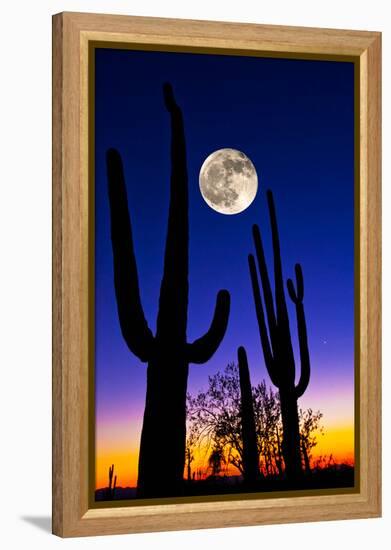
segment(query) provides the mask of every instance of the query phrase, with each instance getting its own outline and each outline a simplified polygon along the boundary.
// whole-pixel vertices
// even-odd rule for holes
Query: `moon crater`
[[[214,152],[206,158],[201,168],[199,178],[200,191],[206,203],[214,210],[223,214],[237,214],[248,208],[253,201],[256,195],[258,187],[258,180],[256,171],[254,166],[250,159],[242,152],[234,149],[224,148]]]

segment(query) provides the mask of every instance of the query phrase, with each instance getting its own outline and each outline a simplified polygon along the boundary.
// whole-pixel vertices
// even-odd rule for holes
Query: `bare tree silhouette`
[[[221,471],[223,466],[225,462],[224,451],[220,446],[216,445],[212,450],[208,460],[208,463],[211,470],[211,475],[214,477],[218,476]]]
[[[164,87],[164,102],[171,119],[171,173],[170,200],[163,275],[161,285],[155,337],[148,326],[141,303],[137,270],[122,162],[119,152],[111,148],[107,153],[107,168],[111,223],[111,233],[114,267],[114,278],[119,320],[123,336],[130,350],[143,362],[148,362],[146,399],[140,447],[138,475],[138,497],[145,497],[179,495],[182,491],[185,460],[186,418],[186,397],[189,363],[205,364],[215,352],[223,339],[228,321],[230,305],[230,294],[225,290],[218,292],[214,315],[209,330],[200,338],[192,343],[187,343],[188,283],[188,183],[186,161],[186,152],[182,113],[175,100],[171,86],[167,83]],[[156,448],[161,453],[157,459]],[[155,467],[158,460],[160,468]]]
[[[265,380],[253,388],[255,408],[256,425],[258,426],[258,443],[260,455],[260,470],[266,476],[282,476],[284,472],[284,463],[282,453],[282,428],[280,403],[278,395],[271,387],[267,388]]]
[[[245,462],[242,422],[240,379],[238,365],[231,363],[223,371],[209,377],[207,391],[199,391],[195,396],[188,394],[187,401],[188,429],[188,444],[196,455],[196,448],[200,456],[209,456],[214,449],[222,450],[225,462],[231,464],[245,477]],[[251,388],[259,469],[264,477],[282,477],[285,471],[285,466],[282,451],[282,443],[283,429],[281,417],[281,408],[278,393],[267,387],[265,381]],[[317,443],[316,434],[324,432],[320,425],[321,413],[310,410],[300,410],[301,442],[301,460],[305,462],[304,452],[307,452],[309,463],[311,468],[311,450]]]
[[[320,421],[323,415],[320,411],[314,412],[311,408],[304,410],[300,408],[299,413],[300,438],[301,448],[305,471],[307,475],[311,473],[311,462],[312,456],[311,451],[317,444],[317,440],[316,433],[323,435],[325,429],[320,425]]]
[[[218,372],[213,376],[208,376],[209,386],[206,392],[200,391],[195,397],[188,393],[187,402],[188,433],[192,435],[192,446],[202,448],[203,454],[208,454],[215,448],[223,448],[227,460],[229,455],[229,461],[243,474],[243,460],[242,433],[240,411],[240,386],[237,366],[233,363],[228,365],[223,373]]]

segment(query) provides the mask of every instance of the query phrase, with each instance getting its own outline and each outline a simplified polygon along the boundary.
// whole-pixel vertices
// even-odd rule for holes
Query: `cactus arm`
[[[274,267],[275,289],[276,306],[277,312],[277,320],[278,324],[285,323],[283,324],[289,323],[285,297],[284,288],[282,269],[281,255],[277,219],[273,196],[272,192],[268,189],[267,194],[267,199],[268,203],[271,228],[274,257]]]
[[[303,305],[304,304],[300,303],[296,306],[297,316],[297,321],[299,341],[300,352],[301,368],[301,374],[299,382],[296,387],[295,390],[297,398],[301,397],[307,389],[309,383],[310,377],[310,360],[307,335],[305,315]]]
[[[229,292],[225,290],[220,290],[217,296],[213,318],[209,329],[205,335],[191,343],[187,345],[187,353],[188,361],[192,363],[200,364],[204,363],[210,359],[216,351],[224,336],[227,328],[230,309],[230,296]]]
[[[273,340],[274,332],[276,325],[276,318],[274,308],[273,298],[265,258],[263,246],[260,231],[258,225],[253,225],[253,236],[256,253],[263,292],[271,339]]]
[[[162,89],[166,108],[170,116],[171,126],[171,166],[170,199],[162,281],[161,282],[156,336],[184,342],[186,337],[188,297],[188,246],[189,238],[188,215],[188,179],[186,163],[186,147],[182,112],[175,100],[171,84],[165,84]]]
[[[287,284],[288,292],[292,301],[296,304],[298,302],[302,302],[304,297],[304,286],[302,270],[300,264],[295,264],[296,285],[297,291],[295,291],[294,285],[292,280],[288,278]]]
[[[114,280],[120,326],[124,338],[130,350],[144,362],[148,361],[153,341],[153,336],[149,328],[143,312],[140,295],[136,262],[133,243],[131,225],[128,207],[126,188],[124,179],[122,161],[119,153],[114,149],[109,149],[106,154],[109,197],[111,216],[111,236],[113,252],[114,272]]]
[[[270,377],[274,385],[278,388],[279,383],[275,365],[275,362],[272,351],[266,326],[265,317],[260,291],[254,257],[251,253],[248,258],[250,274],[252,284],[254,300],[261,342],[264,354],[265,363]]]
[[[287,282],[287,286],[289,295],[296,307],[297,325],[299,343],[301,366],[301,373],[299,382],[294,390],[297,398],[301,397],[307,389],[310,378],[310,360],[305,316],[303,304],[304,292],[304,288],[302,270],[300,264],[296,264],[295,268],[296,278],[296,286],[297,290],[295,292],[294,284],[290,278]]]
[[[291,336],[290,326],[285,295],[282,268],[280,245],[277,220],[273,196],[270,190],[267,193],[267,197],[272,237],[274,261],[275,297],[276,302],[277,322],[277,331],[278,335],[276,337],[279,341],[276,345],[280,353],[280,347],[281,341],[285,342],[284,347],[282,360],[287,366],[286,379],[294,383],[295,373],[294,355],[293,350]]]
[[[276,302],[283,292],[283,282],[282,267],[280,245],[276,213],[274,201],[272,192],[269,189],[267,192],[267,199],[269,211],[269,215],[271,228],[273,249],[274,257],[274,270],[275,282]],[[278,302],[277,305],[278,308]]]

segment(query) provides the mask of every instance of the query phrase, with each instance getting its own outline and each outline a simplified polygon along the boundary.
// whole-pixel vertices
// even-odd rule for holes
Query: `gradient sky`
[[[244,345],[247,350],[253,385],[264,379],[271,384],[263,362],[246,256],[253,251],[251,227],[254,222],[260,224],[269,265],[272,255],[265,191],[272,188],[277,209],[285,280],[293,275],[295,262],[302,263],[305,286],[305,308],[312,365],[310,385],[299,405],[323,411],[326,431],[318,451],[353,459],[354,378],[354,65],[346,62],[299,60],[99,49],[96,53],[95,132],[96,215],[95,286],[96,428],[97,486],[106,485],[108,465],[115,462],[119,485],[135,485],[138,449],[146,386],[146,367],[128,350],[120,332],[114,292],[105,157],[108,147],[117,147],[123,158],[143,306],[150,328],[155,331],[168,213],[170,164],[170,122],[163,103],[162,84],[167,81],[172,83],[177,101],[183,110],[186,137],[189,179],[190,257],[190,286],[188,320],[188,342],[200,337],[210,325],[217,291],[226,287],[231,293],[231,313],[226,336],[213,358],[206,365],[190,365],[189,392],[207,388],[208,377],[236,359],[237,346]],[[257,197],[245,212],[233,216],[222,215],[209,208],[200,194],[198,180],[200,167],[209,153],[225,147],[241,150],[251,159],[257,171],[259,184]],[[294,343],[296,348],[296,321],[292,305],[287,297]]]

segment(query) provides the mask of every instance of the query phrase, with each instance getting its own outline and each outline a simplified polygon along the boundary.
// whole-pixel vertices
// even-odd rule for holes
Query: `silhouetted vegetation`
[[[354,483],[354,467],[348,464],[339,464],[335,462],[332,455],[312,457],[312,450],[317,446],[317,437],[324,432],[321,424],[322,412],[309,409],[299,409],[300,458],[304,472],[299,483],[287,478],[284,458],[281,450],[283,438],[283,426],[281,418],[281,407],[278,393],[267,387],[265,381],[251,387],[251,397],[253,408],[259,475],[249,483],[246,474],[245,444],[243,437],[243,420],[242,397],[247,391],[243,392],[240,374],[247,369],[243,365],[244,356],[241,351],[239,357],[242,367],[233,363],[228,365],[225,370],[209,377],[209,383],[206,391],[199,391],[196,396],[187,395],[187,405],[188,429],[186,444],[186,466],[183,471],[186,478],[180,496],[194,496],[284,491],[294,489],[323,489],[352,487]],[[116,479],[112,485],[114,466],[109,469],[109,488],[96,490],[96,501],[133,499],[140,496],[133,487],[116,487]],[[196,460],[197,456],[203,460],[201,466]],[[164,471],[158,468],[160,475],[164,476]],[[237,476],[231,468],[237,469]]]
[[[272,193],[268,190],[267,195],[271,228],[274,259],[274,298],[265,258],[263,245],[260,231],[257,225],[253,225],[253,235],[262,290],[262,297],[254,256],[249,254],[249,265],[256,312],[265,364],[272,382],[279,390],[283,431],[282,452],[285,464],[287,477],[292,481],[300,480],[302,472],[298,408],[297,401],[304,393],[307,388],[310,378],[310,363],[305,316],[303,307],[304,287],[302,271],[300,264],[296,264],[295,268],[296,278],[296,290],[291,279],[287,281],[288,294],[296,307],[297,325],[300,350],[301,372],[299,383],[295,385],[296,370],[285,295],[278,229],[275,207]]]
[[[117,481],[117,477],[116,474],[113,481],[114,469],[114,464],[112,464],[109,468],[109,482],[108,486],[105,490],[105,500],[113,500],[115,497],[115,493]]]
[[[166,84],[164,88],[164,101],[171,120],[171,175],[170,200],[163,275],[161,282],[156,334],[152,335],[142,308],[122,160],[118,151],[111,149],[107,152],[107,164],[108,184],[111,219],[111,232],[114,266],[114,280],[119,319],[123,336],[130,350],[143,362],[148,362],[146,399],[140,447],[138,475],[138,497],[151,497],[182,494],[185,459],[186,419],[186,397],[189,363],[205,363],[212,357],[224,336],[228,321],[230,305],[230,295],[225,289],[218,293],[212,324],[206,334],[192,343],[187,343],[188,285],[188,182],[186,162],[186,152],[182,113],[175,100],[171,86]],[[156,448],[160,453],[157,459]]]
[[[283,426],[281,418],[281,407],[278,393],[267,387],[265,381],[243,391],[243,374],[248,368],[244,362],[243,350],[237,355],[241,366],[231,363],[221,372],[209,377],[209,383],[206,391],[199,391],[196,396],[187,395],[187,410],[188,426],[186,444],[186,466],[183,471],[186,481],[179,496],[195,496],[262,492],[311,489],[347,488],[354,486],[354,468],[351,464],[336,463],[332,455],[312,457],[312,450],[317,446],[317,437],[325,432],[321,426],[322,412],[310,409],[298,409],[301,460],[305,473],[299,483],[287,478],[283,454],[281,449],[283,437]],[[243,407],[242,400],[250,388],[251,393],[256,441],[257,476],[252,478],[250,484],[246,471],[245,440],[243,436]],[[96,490],[95,495],[96,501],[133,499],[140,496],[133,487],[116,487],[116,476],[113,484],[114,464],[109,469],[109,484],[107,488]],[[160,475],[164,476],[164,471],[158,468]],[[232,466],[237,470],[238,474],[232,472]]]
[[[211,470],[211,474],[213,478],[219,475],[225,464],[225,459],[223,449],[219,444],[215,444],[215,445],[208,459],[208,464]]]
[[[118,487],[113,465],[109,466],[108,487],[96,491],[96,500],[161,497],[284,490],[288,489],[348,487],[354,484],[354,467],[334,463],[332,456],[313,458],[318,434],[324,433],[321,424],[322,412],[298,408],[298,400],[307,389],[310,378],[310,358],[304,309],[304,283],[301,265],[295,265],[296,285],[288,278],[287,287],[289,296],[295,306],[301,369],[296,385],[296,366],[286,300],[276,213],[272,192],[268,190],[267,197],[272,237],[274,282],[270,280],[260,229],[254,224],[253,233],[256,259],[251,253],[248,258],[254,300],[264,361],[271,380],[278,392],[267,386],[265,381],[252,386],[246,351],[242,346],[238,350],[238,364],[228,364],[224,371],[209,377],[209,389],[194,396],[187,394],[189,363],[204,364],[213,356],[225,335],[230,311],[230,294],[225,290],[219,291],[210,328],[203,336],[191,343],[187,342],[189,267],[188,183],[185,139],[182,112],[175,100],[171,86],[166,84],[163,89],[164,102],[171,121],[171,167],[170,198],[163,270],[155,335],[149,327],[142,307],[122,159],[118,151],[113,149],[107,151],[107,170],[116,301],[122,335],[130,351],[147,365],[147,386],[139,455],[137,493],[133,487]],[[200,467],[198,459],[202,452],[205,466]],[[238,475],[232,475],[232,467],[237,470]]]
[[[315,412],[310,408],[303,411],[300,407],[299,412],[300,440],[301,450],[305,471],[308,476],[311,472],[312,449],[317,445],[316,432],[323,433],[323,427],[318,426],[323,415],[319,411]]]
[[[211,455],[218,449],[224,459],[220,463],[234,466],[246,480],[246,468],[245,445],[243,437],[243,429],[242,396],[240,374],[240,367],[232,363],[227,366],[223,373],[219,372],[209,378],[208,391],[201,391],[194,397],[188,394],[188,447],[193,449],[198,448],[200,454]],[[281,417],[281,407],[278,393],[267,387],[265,381],[250,388],[256,441],[256,449],[257,479],[260,473],[262,478],[285,478],[286,468],[282,452],[283,428]],[[311,450],[317,445],[317,435],[324,433],[320,422],[323,414],[319,411],[315,412],[311,409],[304,410],[300,409],[299,415],[300,423],[301,455],[300,460],[311,471]]]
[[[189,441],[186,446],[185,460],[186,464],[187,477],[187,481],[192,481],[191,465],[194,459],[194,457],[192,449],[192,445]]]

